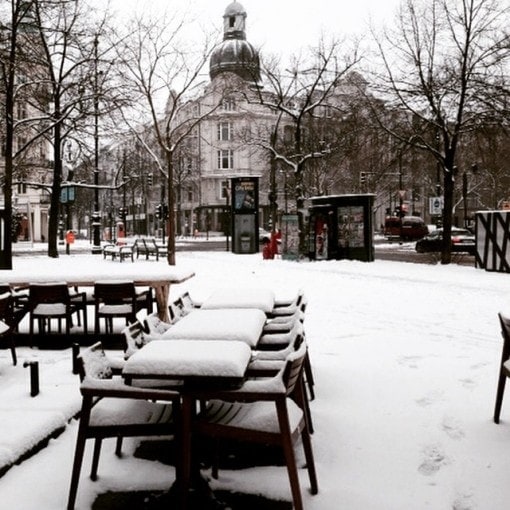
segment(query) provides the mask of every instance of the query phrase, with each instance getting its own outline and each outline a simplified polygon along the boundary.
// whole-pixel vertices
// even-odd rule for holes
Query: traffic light
[[[153,184],[153,175],[152,173],[148,173],[147,176],[147,182],[148,186],[152,186]]]
[[[161,219],[162,218],[163,208],[162,204],[158,204],[156,208],[156,212],[155,214],[157,219]]]
[[[366,173],[364,172],[360,172],[360,182],[361,184],[365,184],[366,180]]]

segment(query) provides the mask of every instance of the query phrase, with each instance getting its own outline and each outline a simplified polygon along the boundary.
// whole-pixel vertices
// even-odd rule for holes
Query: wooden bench
[[[122,262],[129,257],[133,263],[134,260],[133,253],[133,246],[128,245],[124,245],[106,244],[103,248],[103,258],[111,257],[112,261],[117,259]]]
[[[141,255],[145,255],[146,260],[148,260],[150,256],[154,256],[158,261],[160,256],[166,257],[167,251],[166,246],[158,245],[154,238],[140,238],[135,241],[135,247],[137,259]]]

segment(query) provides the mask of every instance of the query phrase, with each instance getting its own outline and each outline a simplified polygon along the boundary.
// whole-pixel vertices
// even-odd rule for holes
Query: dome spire
[[[227,7],[223,16],[224,23],[224,35],[223,42],[218,45],[211,54],[209,71],[211,79],[225,72],[235,73],[243,79],[253,83],[258,83],[260,79],[260,65],[258,52],[253,47],[246,39],[246,34],[245,30],[247,13],[242,5],[238,1],[233,1]]]
[[[223,16],[224,20],[224,40],[231,39],[239,39],[246,40],[245,22],[247,14],[243,6],[239,2],[235,1],[228,5]]]

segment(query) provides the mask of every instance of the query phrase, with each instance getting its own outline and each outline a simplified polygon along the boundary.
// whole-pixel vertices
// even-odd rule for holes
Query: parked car
[[[405,241],[412,241],[420,239],[429,233],[428,227],[427,226],[422,218],[415,216],[406,216],[402,218],[396,217],[387,217],[385,221],[385,226],[384,233],[387,238],[398,237]]]
[[[474,235],[469,230],[455,227],[452,227],[451,238],[452,243],[451,248],[452,252],[466,252],[471,254],[475,254],[476,244],[476,240]],[[416,242],[415,248],[418,253],[435,252],[441,251],[442,247],[443,233],[443,229],[439,228]]]

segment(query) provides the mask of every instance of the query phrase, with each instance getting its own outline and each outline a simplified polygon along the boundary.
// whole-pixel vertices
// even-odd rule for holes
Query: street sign
[[[430,197],[429,200],[429,213],[432,215],[441,215],[442,213],[443,205],[444,201],[442,196],[438,196],[440,197]]]

